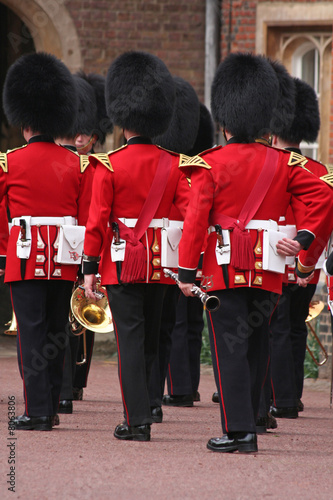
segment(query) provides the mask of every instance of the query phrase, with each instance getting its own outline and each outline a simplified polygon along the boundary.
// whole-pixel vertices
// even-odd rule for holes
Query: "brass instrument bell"
[[[114,331],[111,312],[109,305],[106,290],[97,282],[96,289],[96,294],[97,300],[93,301],[85,297],[84,286],[78,286],[74,291],[71,298],[70,307],[73,315],[77,322],[84,328],[92,331],[96,333],[108,333]],[[82,334],[80,330],[77,334]]]
[[[4,334],[7,335],[13,335],[11,336],[17,335],[17,320],[15,314],[13,310],[11,320],[4,325],[10,327],[4,331]]]
[[[311,332],[318,344],[323,354],[323,359],[320,361],[317,360],[314,354],[311,350],[307,344],[306,348],[307,350],[313,360],[317,366],[321,366],[326,363],[328,358],[328,354],[325,348],[321,342],[315,330],[311,324],[311,321],[317,317],[321,313],[325,306],[322,301],[311,301],[309,307],[309,313],[305,321]]]

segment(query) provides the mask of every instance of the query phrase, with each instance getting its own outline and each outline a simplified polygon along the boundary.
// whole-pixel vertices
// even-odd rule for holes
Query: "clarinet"
[[[208,311],[213,312],[219,309],[220,305],[220,301],[218,297],[209,295],[202,290],[197,286],[193,284],[191,291],[194,295],[200,299],[204,306]],[[169,277],[175,281],[179,285],[178,275],[169,269],[164,268],[164,273],[166,277]]]

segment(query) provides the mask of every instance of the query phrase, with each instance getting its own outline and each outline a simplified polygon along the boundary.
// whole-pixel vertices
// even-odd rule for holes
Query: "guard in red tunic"
[[[89,161],[96,167],[92,193],[92,199],[86,233],[84,251],[84,267],[86,295],[93,298],[98,264],[101,254],[100,271],[102,284],[106,285],[115,328],[118,350],[119,376],[124,408],[125,422],[117,426],[114,433],[116,438],[128,440],[146,441],[150,440],[151,415],[148,388],[151,367],[157,352],[161,313],[166,287],[161,281],[163,272],[161,266],[161,229],[167,222],[171,207],[174,203],[184,218],[190,186],[178,166],[189,159],[154,145],[150,138],[163,133],[167,128],[172,116],[175,97],[175,87],[173,79],[164,63],[158,57],[142,52],[128,52],[118,57],[110,66],[106,82],[106,102],[108,115],[113,123],[122,127],[127,144],[123,147],[106,155],[89,155]]]
[[[198,133],[200,114],[200,104],[196,92],[189,82],[177,76],[174,80],[176,87],[176,100],[174,108],[173,116],[168,128],[164,134],[154,138],[154,143],[178,153],[184,153],[188,155],[195,142]],[[163,418],[162,405],[162,401],[168,365],[170,356],[170,352],[175,345],[173,334],[176,318],[177,303],[180,298],[181,293],[177,284],[169,286],[164,301],[159,338],[159,353],[154,362],[150,379],[149,390],[152,416],[154,422],[161,423]],[[181,230],[183,223],[183,219],[181,213],[174,207],[172,207],[169,217],[177,227],[179,238],[181,235]],[[187,342],[187,331],[186,328],[182,331],[184,342]],[[187,358],[187,366],[177,366],[176,370],[186,369],[188,364]],[[183,351],[181,354],[188,357],[188,353]],[[200,308],[200,302],[196,301],[197,306]],[[177,269],[177,262],[175,266]]]
[[[302,166],[305,158],[253,141],[269,131],[273,112],[277,104],[279,85],[275,72],[268,60],[260,56],[238,53],[229,55],[218,67],[212,86],[212,114],[223,128],[228,144],[199,155],[202,167],[183,168],[188,174],[191,170],[191,196],[185,220],[179,255],[179,271],[180,287],[186,295],[190,295],[198,260],[207,229],[210,233],[204,256],[202,286],[219,297],[221,305],[217,312],[208,313],[208,321],[214,372],[219,394],[223,437],[210,439],[207,446],[213,451],[228,452],[257,452],[256,422],[261,389],[268,361],[268,340],[269,322],[277,297],[281,293],[285,259],[279,253],[296,253],[304,246],[310,245],[315,235],[322,236],[332,209],[331,189]],[[279,217],[287,211],[286,191],[303,201],[307,211],[306,224],[293,240],[281,237],[278,228]],[[310,265],[311,256],[304,255],[304,266]],[[278,252],[275,244],[280,240]],[[223,273],[226,265],[228,273]]]
[[[96,100],[97,112],[95,117],[90,111],[89,106],[83,104],[79,111],[78,118],[78,122],[75,141],[78,153],[88,155],[93,154],[95,145],[100,147],[104,145],[107,134],[111,133],[113,129],[113,125],[106,113],[105,98],[105,77],[101,75],[93,73],[86,74],[82,72],[77,73],[94,91]],[[95,333],[86,329],[86,349],[84,349],[83,335],[80,335],[77,356],[75,372],[73,383],[73,400],[83,400],[83,388],[87,387],[88,376],[90,368],[93,351]],[[85,356],[84,350],[86,350],[86,362],[82,363]]]
[[[80,258],[79,241],[83,242],[83,226],[87,218],[91,194],[92,169],[86,158],[55,144],[53,138],[67,134],[76,112],[77,100],[72,76],[64,64],[51,54],[39,53],[20,57],[10,68],[7,74],[3,94],[4,109],[9,122],[16,126],[21,126],[27,145],[2,155],[0,159],[0,200],[7,196],[12,223],[6,254],[5,280],[10,286],[12,302],[18,325],[18,356],[24,391],[25,413],[15,419],[16,429],[51,430],[58,407],[65,347],[68,341],[66,326],[68,320],[69,304],[73,283],[76,279]]]
[[[273,403],[270,411],[274,417],[296,418],[303,407],[301,400],[304,376],[304,362],[306,349],[307,333],[306,319],[309,313],[309,304],[315,292],[323,262],[321,258],[315,267],[313,279],[305,281],[297,277],[294,264],[286,268],[286,279],[283,285],[282,295],[271,323],[272,339],[272,353],[271,357],[272,377],[272,393]],[[290,126],[283,122],[277,126],[273,123],[273,146],[283,148],[296,154],[302,155],[299,145],[302,141],[312,143],[316,141],[320,126],[320,119],[317,95],[311,86],[298,78],[293,78],[295,89],[295,110],[294,119]],[[296,228],[295,221],[301,221],[305,214],[305,206],[297,198],[289,208],[281,228],[282,232],[285,228]],[[306,168],[319,177],[327,175],[327,169],[323,164],[307,157]],[[279,108],[288,109],[290,96],[280,99]],[[301,283],[301,287],[296,283]]]
[[[176,322],[172,334],[172,342],[169,362],[167,366],[167,393],[163,398],[163,404],[170,406],[193,406],[193,401],[200,401],[200,395],[198,391],[200,376],[200,360],[202,341],[202,332],[204,327],[203,312],[203,305],[200,300],[194,297],[186,297],[181,293],[177,307]],[[200,116],[199,127],[196,140],[192,148],[186,152],[189,156],[193,156],[207,149],[213,148],[214,140],[214,124],[209,110],[200,102]],[[202,254],[198,268],[196,285],[199,285],[201,276]]]

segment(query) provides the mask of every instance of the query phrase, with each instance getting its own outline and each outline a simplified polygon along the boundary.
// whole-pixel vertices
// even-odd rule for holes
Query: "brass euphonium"
[[[15,314],[13,310],[11,320],[8,322],[4,325],[10,327],[4,331],[4,334],[9,335],[17,335],[17,320]]]
[[[86,298],[85,295],[84,287],[80,285],[76,287],[71,297],[70,306],[70,310],[76,321],[83,329],[87,329],[96,333],[108,333],[113,331],[113,326],[112,317],[105,288],[100,285],[100,282],[97,282],[95,296],[96,294],[96,301]],[[74,329],[78,329],[76,334],[73,330],[73,334],[80,335],[82,332],[78,325],[74,324]]]
[[[108,301],[106,290],[100,284],[99,280],[96,285],[96,301],[86,298],[84,288],[83,286],[77,286],[71,296],[69,320],[71,325],[71,330],[74,335],[83,335],[83,360],[75,362],[77,365],[81,365],[85,363],[87,359],[86,344],[86,329],[96,333],[108,333],[113,331],[113,325],[111,312]]]
[[[220,301],[218,297],[209,295],[202,290],[197,286],[193,284],[191,291],[194,295],[200,299],[206,309],[211,312],[216,311],[220,306]],[[169,277],[174,280],[179,285],[178,275],[169,269],[165,268],[164,269],[165,276]]]
[[[311,301],[309,307],[309,313],[306,319],[306,322],[321,350],[324,358],[320,361],[317,360],[314,354],[311,350],[307,344],[306,348],[307,350],[313,360],[317,366],[321,366],[326,363],[328,358],[328,354],[325,348],[321,342],[313,327],[310,322],[314,319],[321,313],[325,306],[322,301]]]

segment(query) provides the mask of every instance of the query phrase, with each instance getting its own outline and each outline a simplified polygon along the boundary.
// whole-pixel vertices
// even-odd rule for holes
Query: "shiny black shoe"
[[[29,417],[25,415],[21,415],[14,419],[15,430],[29,430],[48,431],[52,431],[52,417],[48,416]]]
[[[78,388],[74,387],[72,388],[73,396],[73,400],[83,400],[83,388]]]
[[[293,419],[298,417],[298,411],[297,407],[280,407],[280,408],[273,406],[271,406],[270,411],[271,415],[276,418],[284,418]]]
[[[117,439],[125,440],[138,441],[150,441],[150,424],[148,424],[137,426],[129,426],[125,423],[121,423],[115,428],[114,435]]]
[[[216,403],[219,403],[219,395],[217,391],[213,393],[212,397],[212,401]]]
[[[208,449],[217,452],[231,452],[238,451],[242,453],[258,452],[257,437],[256,433],[231,433],[229,438],[229,435],[225,435],[220,438],[213,438],[208,441],[207,446]]]
[[[304,405],[302,401],[300,400],[302,399],[298,399],[297,402],[297,406],[298,412],[300,412],[304,411]]]
[[[72,414],[73,412],[73,404],[72,400],[62,400],[59,402],[58,413],[65,414]]]
[[[269,412],[267,414],[267,429],[276,429],[278,426],[276,418]]]
[[[60,425],[60,421],[59,416],[58,414],[51,416],[52,427]]]
[[[195,402],[199,402],[200,400],[200,393],[197,391],[196,390],[193,394],[193,401]]]
[[[187,395],[164,395],[162,399],[162,403],[167,406],[184,407],[193,407],[193,396],[194,395],[191,394]]]
[[[161,407],[151,407],[151,416],[154,423],[162,423],[163,417],[163,412]]]
[[[258,434],[262,434],[266,433],[267,427],[267,417],[258,417],[256,423],[256,433]]]

